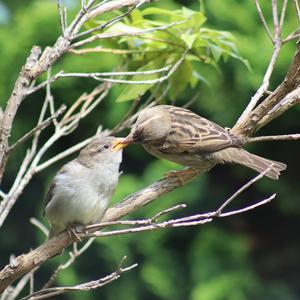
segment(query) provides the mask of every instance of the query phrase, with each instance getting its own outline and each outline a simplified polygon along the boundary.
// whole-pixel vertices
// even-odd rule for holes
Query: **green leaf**
[[[173,99],[177,97],[180,92],[182,92],[187,85],[190,81],[192,74],[193,70],[191,62],[187,60],[184,60],[175,72],[171,77],[170,82],[171,83],[170,90],[170,95]]]
[[[153,86],[153,84],[127,84],[126,86],[116,100],[116,102],[122,102],[129,101],[141,96]],[[137,71],[145,71],[149,70],[158,69],[164,66],[164,61],[160,58],[159,58],[152,61],[151,61],[142,67],[136,70]],[[159,78],[159,76],[162,76],[161,73],[154,73],[156,74],[142,75],[136,75],[129,79],[127,80],[138,81],[144,81]]]
[[[182,15],[183,15],[185,19],[189,19],[190,20],[186,23],[187,27],[185,28],[190,29],[192,26],[193,30],[197,32],[204,22],[205,24],[206,18],[202,12],[195,11],[187,8],[183,6],[182,11]]]
[[[222,49],[219,47],[215,45],[211,45],[210,48],[212,54],[215,61],[218,62],[220,59],[223,53]]]
[[[171,18],[183,19],[183,17],[180,10],[169,10],[156,7],[149,7],[151,8],[147,8],[143,10],[142,11],[143,15],[163,15],[173,17]]]
[[[193,45],[198,36],[198,34],[185,34],[185,33],[181,35],[181,38],[186,44],[189,48],[192,48]]]
[[[201,81],[207,85],[208,87],[212,87],[211,86],[208,80],[202,75],[197,71],[196,72],[194,69],[192,78],[196,79],[197,81]],[[191,87],[194,87],[193,82],[193,80],[190,81]]]

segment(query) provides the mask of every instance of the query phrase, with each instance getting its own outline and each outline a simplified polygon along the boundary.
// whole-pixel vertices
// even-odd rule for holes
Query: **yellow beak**
[[[129,142],[128,144],[125,140],[127,139],[123,138],[120,138],[116,139],[113,143],[113,148],[112,146],[113,151],[118,151],[126,147],[127,145],[128,147]]]

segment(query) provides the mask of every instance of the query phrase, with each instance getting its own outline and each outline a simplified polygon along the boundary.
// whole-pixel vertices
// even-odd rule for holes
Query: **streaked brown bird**
[[[129,135],[124,139],[119,141],[114,145],[117,149],[123,148],[132,143],[142,144],[146,151],[157,157],[169,160],[187,167],[195,171],[218,164],[233,163],[244,165],[261,173],[265,171],[265,176],[275,180],[279,177],[281,171],[286,169],[286,164],[261,157],[253,154],[247,151],[242,148],[243,141],[224,128],[198,115],[187,109],[168,105],[160,105],[153,107],[144,109],[139,115]]]

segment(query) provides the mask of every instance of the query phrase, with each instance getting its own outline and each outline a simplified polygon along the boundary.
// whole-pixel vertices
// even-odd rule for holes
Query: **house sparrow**
[[[49,239],[67,228],[73,233],[71,226],[76,225],[86,225],[100,221],[108,206],[118,182],[119,174],[119,168],[122,158],[122,149],[112,150],[112,143],[117,139],[113,137],[100,137],[94,139],[91,143],[82,150],[77,158],[70,162],[64,165],[54,178],[52,183],[47,193],[44,214],[51,224],[51,229],[49,235]]]
[[[115,149],[123,148],[129,144],[133,143],[142,144],[146,151],[157,157],[166,159],[188,167],[195,172],[204,168],[211,168],[214,164],[235,163],[246,166],[259,172],[266,172],[265,176],[275,180],[279,177],[281,171],[287,169],[285,164],[260,157],[242,149],[243,141],[224,128],[198,115],[187,109],[166,105],[160,105],[153,107],[144,109],[139,115],[130,133],[125,139],[117,141],[114,145]]]

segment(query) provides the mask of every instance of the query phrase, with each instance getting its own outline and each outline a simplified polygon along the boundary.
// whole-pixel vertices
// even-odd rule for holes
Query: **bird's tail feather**
[[[214,153],[221,164],[222,163],[236,163],[241,164],[257,171],[261,173],[266,171],[265,177],[266,176],[274,180],[278,179],[281,171],[285,170],[287,167],[287,165],[283,163],[267,159],[253,154],[243,149],[237,148],[233,148],[231,147]]]

